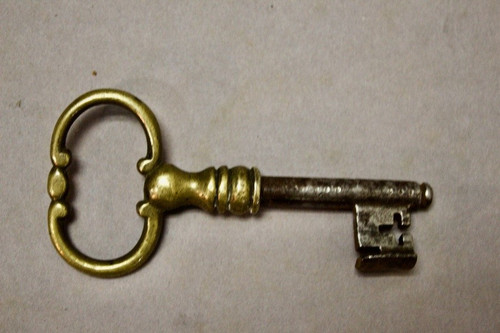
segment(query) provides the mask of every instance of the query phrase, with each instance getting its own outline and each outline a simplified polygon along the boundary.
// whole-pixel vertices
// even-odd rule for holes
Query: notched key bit
[[[315,208],[338,210],[350,210],[354,212],[355,246],[360,255],[356,262],[356,268],[362,272],[379,272],[396,269],[408,270],[414,267],[418,256],[414,252],[412,236],[405,231],[410,225],[410,211],[426,208],[432,203],[432,190],[429,184],[404,181],[391,181],[352,179],[269,177],[262,176],[257,168],[250,169],[240,166],[230,168],[223,166],[217,169],[211,167],[197,173],[185,172],[170,164],[160,163],[161,142],[159,126],[151,110],[137,98],[123,91],[105,89],[89,92],[76,99],[61,115],[55,127],[51,144],[51,158],[54,166],[49,174],[48,191],[52,200],[48,216],[51,240],[59,253],[70,265],[86,273],[101,277],[114,277],[128,274],[143,265],[154,251],[162,229],[163,216],[166,212],[185,206],[196,206],[210,213],[245,215],[258,213],[260,207],[282,207]],[[146,176],[144,189],[145,199],[137,204],[137,212],[146,219],[143,233],[137,244],[130,252],[119,258],[111,260],[92,259],[75,249],[63,229],[70,207],[65,200],[68,187],[66,170],[71,160],[71,154],[65,146],[65,140],[70,126],[80,114],[91,107],[100,104],[114,104],[125,108],[137,116],[144,128],[148,144],[148,154],[137,163],[138,171]],[[403,231],[398,240],[393,232],[395,226]]]

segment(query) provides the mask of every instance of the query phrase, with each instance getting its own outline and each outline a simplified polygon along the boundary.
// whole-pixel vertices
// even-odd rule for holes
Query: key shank
[[[432,190],[428,184],[405,181],[368,180],[360,179],[336,179],[314,178],[268,177],[262,177],[261,188],[261,197],[262,205],[271,206],[281,206],[305,208],[326,208],[340,210],[352,210],[356,204],[381,204],[393,206],[406,206],[413,209],[425,208],[432,202]]]
[[[250,169],[240,166],[230,168],[223,166],[217,169],[211,167],[199,172],[194,173],[186,172],[170,164],[164,164],[154,170],[146,177],[145,190],[146,197],[149,202],[163,211],[167,211],[186,206],[196,206],[211,213],[231,213],[236,215],[257,214],[260,205],[273,207],[321,208],[339,210],[352,210],[357,205],[379,204],[387,206],[402,206],[412,209],[426,208],[432,202],[432,191],[429,185],[425,183],[421,184],[415,182],[354,179],[299,178],[287,177],[261,177],[259,170],[255,167]]]

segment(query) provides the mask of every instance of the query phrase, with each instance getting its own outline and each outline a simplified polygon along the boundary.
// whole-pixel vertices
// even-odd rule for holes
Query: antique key
[[[355,247],[359,254],[355,267],[362,272],[378,272],[396,269],[408,270],[414,267],[418,256],[414,252],[412,235],[404,231],[397,240],[391,229],[395,225],[403,231],[410,226],[410,211],[429,207],[432,201],[432,189],[428,184],[405,181],[271,177],[262,176],[257,168],[233,167],[211,167],[197,173],[185,172],[170,164],[163,164],[160,160],[161,143],[159,125],[151,110],[141,101],[129,93],[111,89],[103,89],[89,92],[81,96],[68,106],[56,123],[51,142],[51,157],[53,165],[48,178],[48,191],[52,200],[48,213],[49,233],[54,246],[62,257],[72,266],[86,273],[101,277],[115,277],[127,274],[137,269],[146,262],[154,250],[162,230],[163,216],[166,212],[180,207],[192,205],[211,213],[243,215],[258,213],[260,207],[287,206],[341,210],[352,210],[354,214]],[[65,200],[68,189],[68,180],[66,170],[71,160],[71,153],[64,145],[70,127],[79,115],[90,108],[102,104],[114,104],[131,111],[139,120],[145,132],[148,144],[147,155],[137,163],[138,170],[146,177],[144,190],[145,199],[137,204],[137,211],[145,220],[143,232],[136,246],[124,256],[111,260],[93,259],[81,253],[72,245],[65,232],[64,222],[69,212],[69,205]]]

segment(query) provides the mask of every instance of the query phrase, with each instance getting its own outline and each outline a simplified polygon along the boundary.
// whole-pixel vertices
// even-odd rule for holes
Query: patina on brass
[[[355,267],[362,272],[377,272],[394,269],[411,269],[418,259],[413,249],[413,238],[405,231],[397,240],[391,230],[394,225],[403,230],[410,226],[410,211],[428,207],[432,200],[432,190],[429,184],[404,181],[388,181],[353,179],[262,177],[258,169],[239,166],[231,168],[224,166],[217,168],[211,167],[197,173],[185,172],[170,164],[160,163],[161,142],[158,123],[150,109],[141,101],[129,93],[111,89],[103,89],[89,92],[76,99],[61,115],[55,126],[51,143],[51,157],[53,165],[48,178],[48,192],[52,200],[48,213],[49,234],[57,251],[70,265],[86,273],[101,277],[115,277],[130,273],[144,264],[154,251],[162,230],[164,212],[187,206],[196,206],[210,213],[245,215],[258,213],[260,205],[349,210],[354,212],[355,244],[360,255]],[[70,209],[66,199],[68,188],[67,168],[71,161],[71,155],[65,144],[69,128],[79,115],[95,105],[112,104],[120,106],[134,114],[141,123],[147,137],[147,155],[136,164],[139,172],[146,176],[144,189],[145,199],[137,204],[137,213],[145,219],[143,232],[136,246],[124,256],[111,260],[92,259],[78,251],[67,237],[64,226]]]

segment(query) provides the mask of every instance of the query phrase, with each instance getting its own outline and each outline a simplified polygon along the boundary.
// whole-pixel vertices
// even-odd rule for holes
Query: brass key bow
[[[417,259],[411,235],[404,231],[397,240],[391,229],[395,223],[401,230],[410,227],[410,211],[428,207],[432,200],[432,189],[428,184],[404,181],[308,178],[263,177],[257,168],[233,167],[208,168],[198,173],[187,173],[170,164],[163,164],[160,160],[161,143],[159,126],[153,113],[144,103],[129,93],[112,89],[102,89],[89,92],[81,96],[68,106],[56,123],[51,142],[51,157],[53,165],[48,178],[48,191],[52,200],[48,213],[49,233],[53,244],[61,256],[72,266],[86,273],[101,277],[116,277],[131,273],[145,263],[154,250],[162,230],[163,214],[170,210],[189,205],[197,206],[210,213],[231,213],[237,215],[256,214],[261,206],[288,206],[350,210],[354,211],[355,247],[360,254],[355,267],[362,272],[375,272],[396,269],[413,269]],[[70,127],[77,117],[90,108],[102,104],[114,104],[129,110],[138,118],[146,134],[148,147],[146,156],[137,163],[138,171],[146,176],[145,187],[145,199],[137,204],[137,211],[145,220],[143,232],[137,244],[129,253],[112,260],[100,260],[88,257],[73,247],[64,231],[64,223],[69,211],[69,206],[65,199],[68,189],[68,180],[66,170],[71,161],[71,154],[64,144]]]

